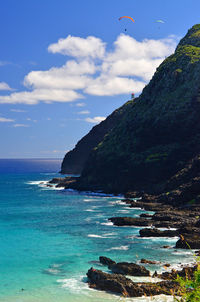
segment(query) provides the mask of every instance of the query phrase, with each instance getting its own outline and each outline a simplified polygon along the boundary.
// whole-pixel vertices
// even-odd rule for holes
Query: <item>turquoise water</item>
[[[109,257],[117,261],[138,261],[142,258],[161,260],[163,264],[169,262],[175,265],[181,262],[188,262],[191,258],[191,251],[176,251],[172,249],[163,249],[162,246],[167,244],[173,246],[176,240],[167,238],[161,239],[142,239],[137,237],[140,228],[128,227],[114,227],[107,219],[113,216],[136,216],[145,211],[138,209],[131,209],[121,202],[121,197],[110,197],[94,196],[86,193],[82,194],[44,187],[41,182],[60,175],[54,173],[5,173],[0,173],[0,301],[5,302],[58,302],[75,301],[79,302],[98,301],[121,301],[121,297],[89,289],[86,282],[86,272],[91,266],[107,270],[97,262],[100,255]],[[161,269],[157,266],[150,266],[151,270]],[[128,299],[125,301],[140,301],[140,299]]]

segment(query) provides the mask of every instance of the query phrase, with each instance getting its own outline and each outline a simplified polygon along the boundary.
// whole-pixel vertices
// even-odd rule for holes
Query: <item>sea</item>
[[[99,263],[99,256],[106,256],[118,262],[125,261],[139,263],[141,258],[161,261],[160,265],[145,265],[152,273],[156,270],[160,272],[165,270],[165,263],[169,263],[176,269],[185,263],[194,262],[193,251],[162,248],[165,244],[174,247],[177,238],[138,238],[140,227],[116,227],[107,219],[114,216],[126,216],[137,217],[146,211],[136,208],[130,208],[122,202],[123,196],[116,196],[69,190],[59,189],[45,186],[46,182],[55,177],[60,177],[59,171],[61,163],[61,159],[1,159],[0,164],[0,302],[100,302],[123,301],[173,301],[172,297],[162,296],[151,298],[124,298],[118,295],[95,290],[88,287],[86,273],[90,267],[107,271],[109,270]],[[150,277],[139,278],[129,277],[134,281],[152,281]]]

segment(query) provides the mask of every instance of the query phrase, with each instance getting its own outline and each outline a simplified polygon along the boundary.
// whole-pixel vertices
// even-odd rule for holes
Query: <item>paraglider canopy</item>
[[[156,20],[156,22],[161,23],[166,23],[162,20]]]
[[[123,16],[118,19],[121,20],[123,18],[127,18],[133,21],[134,22],[135,22],[133,18],[128,16]]]

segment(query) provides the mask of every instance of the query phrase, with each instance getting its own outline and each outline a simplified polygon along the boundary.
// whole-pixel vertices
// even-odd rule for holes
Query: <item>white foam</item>
[[[87,209],[83,211],[90,212],[95,212],[95,210],[93,209]]]
[[[121,205],[125,205],[123,204],[125,203],[120,200],[116,200],[114,201],[110,201],[109,204],[112,205],[117,205],[115,204]]]
[[[38,185],[43,186],[47,184],[49,182],[47,181],[41,180],[39,181],[28,181],[27,184],[34,185]]]
[[[55,268],[49,268],[42,271],[47,274],[49,274],[56,275],[60,273],[60,270],[59,270]]]
[[[88,234],[88,237],[97,238],[109,238],[107,237],[95,234]]]
[[[62,284],[61,286],[62,288],[66,288],[72,292],[75,293],[80,292],[85,289],[86,290],[90,289],[88,288],[88,284],[83,282],[82,279],[82,278],[86,276],[82,276],[77,278],[62,279],[58,279],[57,282]]]
[[[100,224],[102,225],[110,226],[114,226],[114,225],[111,221],[107,221],[109,222],[104,222]]]
[[[150,282],[154,283],[158,282],[163,281],[162,279],[158,278],[153,278],[149,276],[147,277],[141,277],[137,276],[139,277],[127,275],[126,277],[130,279],[134,282]]]
[[[119,210],[116,212],[121,213],[129,213],[129,211],[127,210]]]
[[[129,248],[129,246],[120,246],[118,247],[113,247],[109,249],[107,249],[107,251],[114,250],[128,250]]]
[[[30,181],[25,184],[34,185],[36,185],[42,188],[42,190],[62,190],[65,188],[63,187],[56,187],[57,184],[50,184],[49,183],[49,181],[39,180],[41,181]],[[47,186],[47,184],[51,185],[49,186]]]
[[[139,239],[148,240],[161,241],[165,240],[163,241],[168,241],[173,242],[171,241],[175,242],[180,238],[178,237],[143,237],[135,236],[135,238]]]

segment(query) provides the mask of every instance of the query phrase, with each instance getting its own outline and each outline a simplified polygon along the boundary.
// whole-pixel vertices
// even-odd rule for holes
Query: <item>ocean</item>
[[[175,267],[193,260],[192,251],[169,249],[163,249],[163,245],[174,246],[177,239],[167,238],[138,238],[139,228],[135,227],[117,227],[108,222],[108,218],[114,216],[126,216],[137,217],[145,211],[141,209],[131,209],[121,201],[122,197],[97,195],[85,192],[81,193],[59,189],[52,187],[45,187],[44,183],[54,177],[60,177],[59,173],[61,160],[49,159],[33,160],[0,160],[0,302],[94,302],[123,301],[173,301],[167,297],[125,299],[119,296],[88,288],[86,274],[87,270],[91,267],[107,271],[106,267],[102,266],[98,261],[99,256],[106,256],[116,261],[126,261],[139,263],[140,258],[162,261],[162,265],[145,266],[152,271],[164,271],[163,264],[170,263]],[[144,280],[151,280],[147,276]]]

